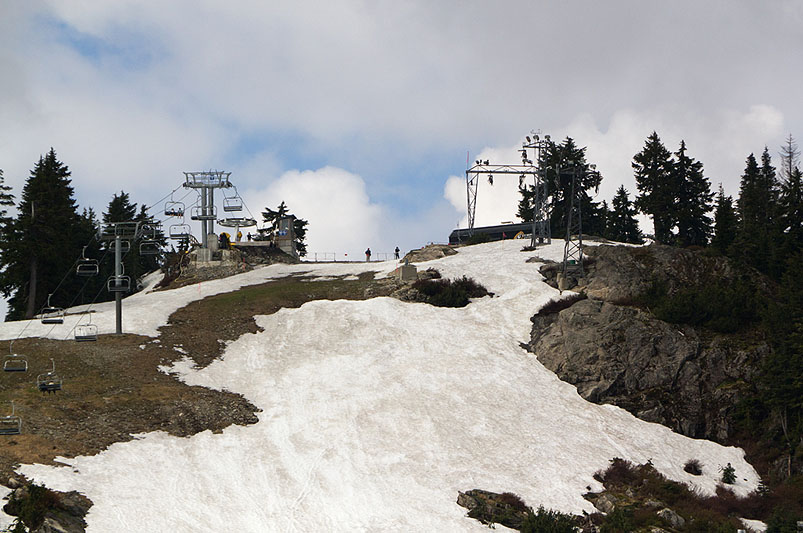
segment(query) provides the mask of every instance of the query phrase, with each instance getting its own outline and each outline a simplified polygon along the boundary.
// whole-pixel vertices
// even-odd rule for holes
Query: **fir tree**
[[[654,237],[657,242],[668,244],[672,242],[672,231],[676,223],[676,217],[675,213],[677,192],[672,181],[673,165],[671,154],[665,147],[655,131],[646,140],[644,148],[634,156],[632,164],[639,193],[634,204],[639,211],[652,217],[654,228]]]
[[[779,256],[781,236],[778,202],[779,186],[768,150],[765,147],[760,168],[753,154],[748,155],[745,171],[742,177],[738,202],[738,208],[740,224],[734,249],[734,256],[745,263],[777,279],[783,271],[784,263]]]
[[[792,177],[796,168],[799,167],[799,157],[800,153],[792,135],[790,133],[781,149],[780,155],[781,157],[781,162],[780,177],[782,182],[788,182]]]
[[[262,213],[263,221],[270,225],[257,230],[258,234],[257,240],[274,240],[279,226],[279,221],[286,216],[293,216],[289,211],[288,207],[283,200],[276,210],[266,207]],[[305,241],[308,222],[309,221],[296,217],[293,222],[295,237],[295,245],[299,256],[304,257],[307,251]]]
[[[675,154],[675,161],[672,167],[671,176],[672,187],[676,193],[674,204],[678,244],[685,246],[695,245],[702,246],[707,245],[711,230],[711,221],[707,214],[713,210],[712,204],[713,194],[710,190],[709,180],[703,175],[703,164],[686,155],[686,144],[682,139],[679,149]]]
[[[549,183],[548,192],[552,235],[563,236],[566,231],[567,218],[571,203],[573,180],[576,179],[576,186],[579,190],[575,192],[579,199],[579,206],[582,212],[583,232],[601,234],[604,230],[604,220],[600,215],[599,205],[593,201],[588,191],[593,189],[597,193],[603,176],[592,170],[585,157],[586,147],[580,148],[571,137],[567,137],[560,145],[550,141],[543,160],[546,170],[545,176]],[[528,219],[532,221],[532,213]]]
[[[619,242],[634,243],[639,244],[643,242],[643,238],[639,228],[637,219],[635,218],[636,212],[628,196],[629,195],[622,184],[617,191],[612,201],[613,208],[609,215],[608,224],[608,238]]]
[[[6,246],[0,254],[0,292],[9,299],[8,319],[31,318],[46,302],[48,294],[55,292],[52,303],[63,308],[70,304],[74,296],[71,292],[75,283],[69,276],[74,261],[80,253],[81,246],[91,237],[77,212],[68,167],[57,159],[55,151],[51,148],[46,156],[42,156],[33,169],[23,189],[17,217],[5,225],[3,233]]]
[[[781,184],[779,221],[785,236],[785,251],[784,255],[788,256],[803,248],[803,175],[798,167],[794,167],[788,178]]]
[[[716,206],[714,218],[714,234],[710,244],[722,254],[727,255],[736,237],[737,227],[738,222],[733,204],[732,197],[726,196],[721,184],[720,184],[716,202]]]

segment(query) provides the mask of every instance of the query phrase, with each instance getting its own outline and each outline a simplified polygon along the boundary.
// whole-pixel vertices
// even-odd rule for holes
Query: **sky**
[[[466,225],[465,163],[481,157],[495,163],[518,163],[517,147],[531,131],[575,139],[605,177],[596,200],[609,200],[621,184],[633,195],[636,190],[630,162],[653,130],[673,152],[685,139],[689,155],[701,161],[714,190],[721,182],[727,194],[736,195],[747,155],[768,148],[775,159],[787,135],[802,136],[803,102],[797,96],[803,77],[797,56],[803,45],[803,3],[795,1],[563,2],[499,1],[273,1],[25,0],[0,1],[0,168],[17,197],[37,159],[52,147],[71,171],[77,204],[103,212],[113,194],[123,190],[162,219],[163,198],[183,182],[183,171],[227,170],[252,216],[261,221],[261,211],[285,201],[293,213],[309,221],[307,241],[309,253],[336,254],[338,258],[360,258],[366,246],[376,255],[447,240],[451,229]],[[517,179],[481,182],[477,202],[477,226],[515,219]]]

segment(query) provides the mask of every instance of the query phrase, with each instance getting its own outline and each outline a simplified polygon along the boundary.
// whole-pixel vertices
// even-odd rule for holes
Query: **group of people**
[[[367,248],[365,252],[366,260],[366,262],[370,262],[371,258],[371,252],[370,248]],[[398,260],[399,258],[400,250],[398,246],[396,246],[394,252],[394,259]]]

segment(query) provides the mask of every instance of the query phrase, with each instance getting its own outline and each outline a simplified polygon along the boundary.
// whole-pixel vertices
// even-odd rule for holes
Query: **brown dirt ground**
[[[185,356],[173,347],[179,347],[200,366],[205,366],[221,355],[225,340],[234,340],[244,334],[258,331],[253,315],[270,314],[283,307],[297,307],[308,301],[322,299],[362,299],[390,294],[399,284],[391,279],[375,280],[370,272],[357,280],[304,281],[300,278],[288,278],[209,297],[192,303],[172,314],[167,325],[161,328],[159,340],[133,334],[101,335],[97,342],[60,341],[37,338],[20,339],[14,343],[14,351],[27,356],[29,368],[25,373],[0,372],[0,414],[7,414],[8,400],[13,400],[23,425],[21,435],[0,437],[0,482],[5,484],[17,464],[24,463],[52,464],[56,456],[71,457],[96,454],[115,442],[132,440],[131,434],[161,430],[177,436],[189,436],[208,429],[217,432],[232,424],[245,425],[255,423],[257,408],[240,395],[186,384],[156,369]],[[35,386],[36,375],[49,370],[51,357],[55,360],[56,371],[64,380],[63,390],[53,394],[41,394]]]

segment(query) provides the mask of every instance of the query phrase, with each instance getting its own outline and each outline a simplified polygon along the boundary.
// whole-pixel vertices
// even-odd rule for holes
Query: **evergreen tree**
[[[634,156],[632,164],[639,194],[636,198],[635,205],[638,210],[652,217],[654,228],[654,237],[657,242],[668,244],[672,242],[673,238],[672,230],[676,224],[676,198],[678,193],[672,179],[674,167],[670,153],[665,147],[655,131],[646,140],[644,148]]]
[[[258,235],[256,240],[275,240],[276,235],[279,225],[279,221],[286,216],[295,216],[290,213],[287,205],[282,201],[276,210],[266,207],[262,213],[263,219],[269,226],[261,228],[257,230]],[[295,236],[295,245],[299,256],[304,257],[307,253],[305,241],[308,222],[309,221],[295,217],[293,224]]]
[[[601,235],[604,230],[604,220],[600,212],[599,205],[593,201],[588,192],[590,190],[598,191],[602,178],[600,174],[592,170],[585,157],[586,147],[580,148],[571,137],[567,137],[560,145],[550,141],[543,160],[546,168],[545,178],[549,180],[548,199],[550,210],[552,236],[564,236],[566,231],[567,217],[571,206],[573,181],[576,177],[575,186],[580,190],[574,191],[579,199],[579,204],[582,214],[583,232]]]
[[[11,187],[4,184],[3,172],[0,168],[0,258],[2,258],[2,250],[6,249],[6,244],[5,237],[7,233],[6,229],[12,221],[13,219],[9,217],[6,208],[14,206],[14,196],[10,193]]]
[[[738,222],[733,204],[732,196],[726,196],[721,184],[720,184],[716,202],[716,206],[714,220],[714,234],[710,244],[722,254],[727,255],[736,237],[737,227]]]
[[[40,158],[31,173],[23,189],[17,217],[5,225],[3,233],[6,246],[0,254],[0,292],[7,297],[9,306],[7,319],[30,318],[43,307],[49,294],[54,292],[57,287],[64,289],[54,294],[52,304],[63,308],[70,304],[74,295],[70,293],[76,283],[69,276],[74,261],[79,254],[81,248],[91,237],[86,234],[86,228],[77,212],[68,167],[58,160],[52,147],[47,155]]]
[[[613,208],[609,216],[608,231],[608,238],[619,242],[634,243],[639,244],[643,242],[643,238],[639,228],[637,219],[635,218],[636,212],[629,199],[627,191],[622,184],[617,191],[612,201]]]
[[[762,163],[760,168],[753,154],[748,155],[745,171],[742,177],[738,207],[740,224],[734,248],[734,256],[745,263],[778,280],[785,263],[780,259],[781,239],[780,221],[777,215],[779,210],[778,204],[779,186],[768,150],[765,148],[762,157]]]
[[[675,154],[675,161],[670,175],[672,186],[676,193],[674,205],[678,244],[685,246],[695,245],[702,246],[707,245],[711,230],[711,221],[707,214],[713,210],[712,204],[713,194],[710,190],[709,180],[704,176],[702,163],[693,159],[687,155],[685,141],[681,140],[680,148]]]
[[[120,194],[114,194],[107,207],[107,211],[103,215],[104,224],[119,222],[139,222],[141,226],[152,221],[143,204],[138,212],[137,204],[130,201],[130,194],[120,190]],[[159,255],[146,255],[140,254],[140,245],[144,239],[139,238],[130,240],[130,251],[124,254],[123,262],[125,274],[135,281],[140,277],[159,268],[161,259]],[[106,257],[104,272],[109,276],[114,275],[114,254],[110,252]],[[165,237],[161,231],[157,231],[155,240],[161,245],[165,245]],[[110,242],[108,249],[112,249]],[[106,298],[114,297],[110,294]]]
[[[800,153],[792,135],[790,133],[781,149],[780,155],[781,157],[781,162],[780,177],[782,182],[788,182],[794,173],[795,168],[799,167],[799,157]]]
[[[803,175],[798,167],[794,167],[788,178],[781,184],[779,221],[785,236],[785,250],[784,255],[788,256],[803,248]]]

